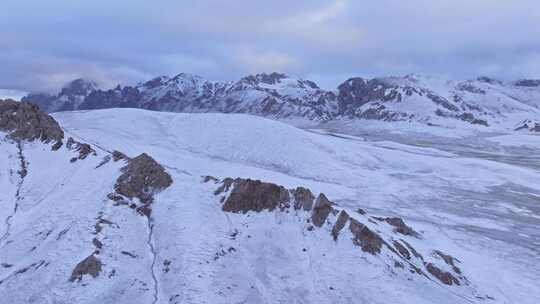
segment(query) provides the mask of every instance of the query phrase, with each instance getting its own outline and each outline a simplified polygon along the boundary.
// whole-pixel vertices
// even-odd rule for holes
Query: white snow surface
[[[21,151],[29,173],[21,179],[19,149],[15,143],[5,138],[0,140],[0,297],[7,303],[540,303],[540,251],[540,172],[535,162],[519,163],[503,153],[494,154],[448,149],[441,145],[413,144],[388,138],[380,139],[341,134],[325,130],[305,130],[260,117],[238,114],[179,114],[130,109],[64,112],[53,114],[69,137],[92,144],[98,155],[70,163],[74,153],[64,147],[54,153],[48,145],[36,142],[22,144]],[[398,216],[423,235],[421,239],[403,237],[431,262],[430,250],[441,250],[460,260],[459,266],[471,284],[467,286],[446,286],[437,281],[389,266],[388,255],[372,256],[350,242],[352,235],[345,228],[337,243],[330,235],[331,224],[308,232],[305,213],[279,211],[242,214],[224,213],[214,191],[218,184],[201,182],[205,175],[259,179],[292,188],[303,186],[317,194],[322,192],[350,215],[360,207],[368,212],[366,216],[356,215],[367,223],[368,216]],[[173,185],[155,197],[151,223],[128,207],[114,206],[107,198],[125,162],[101,162],[114,149],[133,157],[145,151],[162,164],[173,178]],[[103,269],[98,277],[84,276],[81,282],[68,282],[73,267],[93,252],[92,238],[101,240]],[[93,229],[98,217],[110,221],[97,235]],[[370,227],[389,237],[391,233],[387,226],[370,223]]]

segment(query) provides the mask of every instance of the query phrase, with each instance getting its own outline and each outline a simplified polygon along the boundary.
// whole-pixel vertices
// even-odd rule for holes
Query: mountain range
[[[245,113],[277,119],[299,119],[320,122],[336,120],[369,120],[413,122],[433,126],[505,130],[525,130],[534,131],[540,129],[540,80],[524,80],[505,82],[486,77],[470,80],[458,81],[418,75],[407,75],[402,77],[360,78],[350,78],[333,90],[323,90],[313,81],[293,78],[280,73],[250,75],[237,81],[223,82],[209,81],[194,75],[181,73],[173,77],[161,76],[134,86],[118,86],[110,90],[99,89],[94,82],[78,79],[65,86],[58,94],[30,94],[21,100],[37,104],[45,112],[115,108],[136,108],[160,111],[192,113]]]

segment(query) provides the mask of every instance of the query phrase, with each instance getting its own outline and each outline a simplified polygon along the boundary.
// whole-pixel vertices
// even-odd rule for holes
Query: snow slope
[[[331,136],[323,132],[311,132],[260,117],[236,114],[178,114],[129,109],[111,109],[55,113],[54,117],[64,129],[66,137],[91,144],[98,154],[70,163],[76,153],[65,146],[52,152],[49,145],[38,142],[23,142],[21,147],[9,139],[0,140],[0,184],[5,191],[0,194],[2,219],[11,217],[0,241],[0,262],[10,267],[0,266],[0,295],[9,302],[66,303],[435,303],[538,303],[540,295],[536,282],[540,275],[538,264],[540,240],[538,199],[540,195],[539,172],[532,168],[476,157],[468,157],[434,148],[414,146],[390,141],[365,141],[355,136]],[[308,187],[316,196],[322,192],[341,209],[380,235],[386,241],[405,239],[428,261],[444,269],[445,263],[432,252],[441,250],[459,260],[459,266],[468,283],[447,286],[428,273],[423,276],[395,266],[396,254],[384,248],[380,254],[369,254],[353,244],[354,235],[344,229],[336,242],[329,233],[337,218],[331,214],[323,227],[309,230],[309,213],[295,210],[231,213],[222,211],[221,196],[213,194],[222,183],[213,180],[202,182],[208,174],[221,180],[227,177],[258,179],[291,188]],[[173,185],[155,196],[151,217],[145,218],[126,206],[116,206],[108,197],[126,161],[107,160],[114,149],[133,157],[145,152],[162,164],[173,179]],[[99,239],[102,268],[98,276],[84,275],[80,281],[69,282],[72,268],[95,251],[94,238]],[[396,235],[389,226],[375,218],[398,216],[420,233],[420,237]],[[28,174],[22,177],[16,173],[20,168],[20,155],[24,156]],[[355,212],[359,207],[366,211],[364,215]],[[20,207],[11,214],[15,203]]]

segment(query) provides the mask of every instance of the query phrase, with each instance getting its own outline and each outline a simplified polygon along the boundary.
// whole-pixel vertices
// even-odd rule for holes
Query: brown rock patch
[[[290,199],[289,192],[284,187],[269,183],[265,183],[258,180],[242,179],[237,179],[232,182],[226,179],[223,186],[219,190],[224,186],[229,187],[233,182],[234,186],[229,196],[224,203],[222,208],[224,212],[242,213],[246,213],[250,211],[260,212],[264,210],[272,211],[277,208],[286,208]]]
[[[69,280],[71,282],[80,281],[84,275],[88,274],[95,278],[98,276],[102,269],[102,262],[93,255],[90,255],[78,264],[75,267]]]
[[[340,231],[344,228],[348,220],[349,222],[350,217],[346,211],[342,210],[339,215],[337,220],[332,230],[332,234],[334,241],[336,241],[338,237]]]
[[[333,210],[333,206],[332,208],[333,203],[329,201],[327,197],[322,193],[321,192],[317,198],[312,214],[312,221],[314,225],[318,227],[322,227],[329,215]]]
[[[163,167],[147,154],[144,153],[132,159],[131,159],[127,165],[121,169],[122,174],[117,180],[115,187],[116,192],[131,199],[136,197],[144,204],[150,204],[153,200],[153,196],[155,193],[168,187],[172,184],[172,177],[167,173]]]
[[[382,246],[384,242],[382,238],[376,233],[372,231],[366,226],[356,220],[352,219],[351,218],[349,227],[350,231],[354,234],[353,242],[355,245],[360,246],[363,251],[370,253],[374,255],[380,253]]]
[[[0,130],[8,132],[10,138],[18,140],[25,140],[32,141],[37,139],[46,143],[55,142],[55,147],[59,148],[58,144],[64,137],[64,133],[55,119],[43,112],[36,106],[32,104],[24,102],[18,102],[11,100],[0,100]]]
[[[458,279],[455,277],[450,273],[439,268],[431,263],[427,263],[429,264],[426,264],[426,268],[428,271],[430,273],[440,281],[444,284],[449,285],[454,285],[452,284],[461,285]]]
[[[311,191],[309,189],[301,187],[298,187],[292,191],[295,202],[294,203],[294,207],[297,211],[301,209],[305,211],[309,211],[312,209],[314,200],[315,198]]]

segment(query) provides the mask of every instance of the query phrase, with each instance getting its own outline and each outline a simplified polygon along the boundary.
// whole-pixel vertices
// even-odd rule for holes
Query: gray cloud
[[[29,91],[55,90],[66,82],[79,76],[93,79],[106,86],[137,82],[157,75],[190,72],[215,80],[235,79],[249,73],[278,71],[313,79],[330,88],[346,77],[417,73],[436,74],[454,78],[468,78],[483,74],[505,79],[540,76],[540,14],[540,3],[536,0],[503,1],[493,0],[421,0],[399,1],[394,0],[362,1],[355,0],[275,1],[220,1],[216,0],[182,1],[103,0],[85,1],[57,0],[51,1],[29,0],[1,0],[0,9],[0,88]]]

